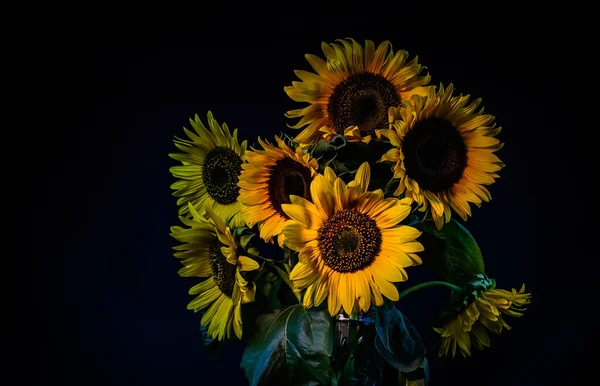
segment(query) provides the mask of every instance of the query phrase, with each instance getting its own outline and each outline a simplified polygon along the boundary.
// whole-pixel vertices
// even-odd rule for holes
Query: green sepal
[[[443,322],[453,319],[456,315],[462,311],[471,304],[484,292],[494,289],[496,285],[495,280],[490,278],[485,274],[480,273],[472,276],[470,281],[459,291],[453,292],[449,299],[447,299],[443,307],[440,317]]]
[[[245,226],[241,226],[233,229],[233,235],[237,245],[245,251],[251,247],[250,240],[257,234],[249,228]]]
[[[264,273],[256,282],[257,289],[262,292],[265,297],[268,306],[270,310],[275,310],[281,308],[281,303],[278,297],[279,291],[281,285],[282,279],[277,275],[272,272],[265,271]]]
[[[341,135],[336,135],[328,141],[321,140],[309,150],[313,158],[317,159],[321,168],[323,168],[328,165],[336,158],[338,154],[338,150],[342,148],[347,145],[347,140]]]

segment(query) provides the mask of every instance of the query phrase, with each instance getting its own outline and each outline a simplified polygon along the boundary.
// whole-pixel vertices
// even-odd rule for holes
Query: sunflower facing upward
[[[190,121],[195,133],[183,128],[190,140],[176,138],[174,142],[177,148],[184,153],[168,154],[172,158],[181,162],[183,166],[174,166],[169,170],[178,180],[170,186],[176,191],[172,194],[178,198],[176,205],[180,205],[179,214],[189,216],[188,201],[198,212],[203,212],[203,207],[209,203],[221,218],[230,220],[232,226],[242,226],[244,222],[241,212],[241,204],[238,200],[239,192],[238,181],[242,168],[242,164],[245,160],[246,141],[239,143],[237,137],[237,128],[231,133],[228,127],[224,122],[222,128],[213,117],[212,112],[207,112],[208,128],[205,127],[197,115]]]
[[[317,173],[310,186],[312,202],[297,196],[290,196],[291,204],[282,204],[282,209],[292,220],[287,223],[283,230],[286,245],[299,253],[299,261],[294,267],[290,275],[296,291],[306,290],[303,301],[305,307],[319,306],[327,297],[329,311],[332,316],[337,314],[341,307],[349,314],[360,310],[367,311],[373,302],[379,306],[383,304],[383,296],[396,302],[400,297],[394,282],[407,281],[406,267],[420,264],[421,260],[415,253],[423,250],[423,246],[416,240],[422,233],[409,226],[399,224],[411,211],[411,199],[384,198],[383,190],[367,191],[370,178],[369,164],[365,162],[360,166],[353,181],[347,184],[327,166],[323,175]]]
[[[328,139],[337,134],[343,134],[351,141],[369,142],[376,130],[385,128],[388,124],[388,108],[399,105],[402,100],[408,99],[415,94],[425,95],[429,87],[421,87],[428,84],[430,79],[429,75],[419,76],[424,68],[418,64],[418,57],[409,61],[407,52],[403,50],[393,53],[390,41],[385,41],[376,48],[372,41],[366,40],[364,49],[360,44],[351,39],[341,39],[337,43],[328,44],[323,42],[321,46],[327,61],[309,53],[305,56],[316,73],[299,70],[294,72],[302,82],[295,82],[283,89],[293,101],[310,103],[307,107],[286,112],[287,118],[301,118],[296,124],[289,127],[303,130],[295,139],[299,144],[308,145],[317,141],[321,138]]]
[[[242,165],[242,171],[238,185],[241,187],[239,200],[244,206],[242,212],[248,226],[259,223],[260,237],[266,241],[272,241],[273,237],[277,236],[279,246],[282,247],[284,239],[282,229],[284,225],[290,218],[282,209],[281,205],[290,203],[289,196],[292,194],[310,200],[310,184],[315,175],[318,168],[317,160],[312,158],[299,147],[292,151],[279,137],[275,136],[278,147],[257,138],[264,150],[246,151],[248,162]]]
[[[388,138],[393,147],[380,160],[393,162],[394,178],[399,179],[399,184],[394,193],[395,197],[402,194],[415,200],[420,206],[420,210],[425,211],[430,205],[432,217],[438,229],[451,219],[451,208],[465,221],[471,214],[470,202],[479,206],[483,201],[487,202],[491,199],[491,195],[484,185],[490,185],[499,177],[497,173],[504,165],[494,153],[503,146],[495,136],[500,132],[501,127],[495,127],[493,115],[483,114],[483,109],[476,110],[480,103],[481,98],[469,103],[469,96],[453,96],[453,87],[451,83],[445,90],[442,85],[437,92],[432,89],[427,97],[416,95],[409,101],[403,101],[399,107],[390,109],[390,125],[394,128],[381,130],[377,134]]]
[[[179,275],[183,277],[206,277],[207,279],[191,288],[189,294],[198,296],[189,303],[187,308],[196,312],[208,308],[201,320],[201,326],[208,326],[208,335],[214,339],[223,340],[226,336],[229,340],[234,333],[240,340],[242,335],[241,304],[253,302],[255,294],[255,285],[245,280],[240,272],[255,270],[259,268],[258,263],[248,257],[238,255],[236,243],[230,229],[212,209],[209,204],[206,208],[207,217],[199,215],[190,203],[188,208],[192,218],[181,217],[181,221],[189,228],[177,226],[171,227],[171,236],[183,244],[176,246],[174,256],[180,260],[184,267],[179,270]]]

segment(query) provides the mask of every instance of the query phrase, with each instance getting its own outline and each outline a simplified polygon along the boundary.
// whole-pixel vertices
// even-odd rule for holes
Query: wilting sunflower
[[[282,231],[284,225],[290,218],[281,208],[282,204],[290,203],[289,196],[292,194],[310,200],[310,184],[315,175],[318,168],[318,161],[303,151],[301,147],[296,147],[295,151],[285,144],[283,140],[276,136],[278,148],[259,138],[257,139],[264,150],[246,151],[248,162],[242,165],[242,171],[238,185],[241,187],[239,199],[245,206],[242,212],[248,226],[259,223],[260,237],[267,241],[272,241],[273,237],[277,236],[279,245],[283,246],[284,237]]]
[[[184,267],[179,270],[179,275],[183,277],[206,277],[207,279],[192,287],[188,293],[198,296],[188,304],[187,308],[196,312],[208,308],[201,320],[201,326],[208,326],[208,334],[211,338],[221,340],[232,337],[233,333],[240,339],[242,335],[241,304],[249,303],[254,301],[255,291],[255,283],[250,283],[242,276],[241,272],[259,269],[258,263],[248,257],[237,254],[237,246],[230,229],[212,209],[210,205],[206,206],[206,211],[208,219],[197,212],[190,203],[189,210],[192,218],[179,217],[187,228],[176,226],[171,227],[171,235],[183,244],[176,246],[174,256],[182,261]]]
[[[387,137],[393,147],[380,160],[394,162],[394,178],[399,179],[399,184],[393,195],[405,193],[405,197],[413,198],[420,206],[420,210],[425,211],[430,205],[432,217],[438,229],[451,219],[451,208],[465,221],[471,214],[470,202],[479,206],[483,201],[488,202],[491,198],[490,192],[483,186],[494,183],[497,173],[504,165],[494,153],[503,146],[495,136],[500,132],[501,127],[495,127],[494,116],[483,113],[483,109],[477,110],[481,99],[469,103],[470,96],[453,96],[453,87],[451,83],[445,90],[442,85],[437,92],[432,89],[427,97],[416,95],[409,101],[403,101],[399,107],[390,109],[390,118],[392,129],[380,130],[380,135]]]
[[[297,196],[290,196],[291,204],[282,204],[282,209],[291,219],[283,229],[286,245],[299,253],[299,261],[294,267],[290,275],[296,291],[306,290],[303,301],[305,307],[319,306],[327,297],[330,315],[336,315],[342,306],[346,313],[369,310],[371,303],[383,305],[383,296],[395,301],[400,297],[394,282],[407,281],[406,267],[420,264],[421,260],[415,253],[423,250],[423,246],[416,240],[422,233],[408,225],[398,225],[411,211],[411,199],[384,198],[383,190],[367,191],[370,178],[369,164],[365,162],[360,166],[353,181],[347,184],[327,166],[323,175],[317,174],[311,183],[310,190],[312,202]]]
[[[301,81],[284,88],[288,96],[295,101],[310,103],[307,107],[286,112],[287,118],[302,118],[292,128],[304,130],[294,139],[305,146],[323,138],[327,140],[337,134],[343,134],[351,141],[369,142],[376,130],[386,128],[388,124],[388,108],[399,105],[402,100],[408,99],[415,94],[425,95],[429,87],[421,87],[428,84],[430,79],[429,75],[420,76],[423,69],[416,57],[409,61],[407,52],[403,50],[394,53],[390,41],[385,41],[376,48],[372,41],[366,39],[364,48],[352,39],[340,39],[338,44],[321,44],[326,60],[311,54],[304,55],[317,74],[300,70],[294,71]]]
[[[170,186],[176,191],[172,194],[178,198],[176,205],[180,205],[179,214],[189,216],[187,203],[190,202],[197,211],[202,212],[205,205],[210,204],[221,218],[230,220],[231,226],[238,226],[243,225],[243,218],[241,212],[242,205],[238,200],[239,192],[238,181],[242,168],[242,163],[246,160],[245,152],[248,141],[238,142],[236,129],[231,133],[226,123],[221,126],[213,117],[212,112],[207,112],[208,128],[206,128],[197,115],[190,121],[195,133],[183,128],[190,140],[175,138],[174,142],[177,148],[184,153],[168,154],[172,158],[181,162],[182,166],[171,167],[170,171],[178,180]]]
[[[498,334],[505,328],[511,329],[502,316],[507,315],[514,317],[520,317],[526,309],[525,306],[531,302],[531,293],[525,293],[525,284],[517,292],[515,288],[510,291],[494,288],[496,283],[492,281],[492,286],[480,294],[449,322],[440,328],[434,328],[436,332],[441,333],[441,345],[439,351],[439,356],[445,356],[451,348],[453,358],[458,347],[464,357],[471,356],[471,345],[481,350],[485,347],[490,347],[490,342],[488,330]]]

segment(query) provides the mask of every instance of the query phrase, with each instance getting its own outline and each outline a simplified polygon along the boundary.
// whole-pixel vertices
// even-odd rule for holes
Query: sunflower
[[[176,246],[174,256],[182,261],[184,267],[179,270],[179,275],[183,277],[206,277],[207,279],[192,287],[188,293],[198,296],[188,304],[187,308],[196,312],[208,308],[201,320],[201,326],[208,326],[208,335],[214,339],[223,340],[226,336],[229,340],[234,333],[240,340],[242,335],[241,304],[253,302],[255,294],[255,285],[246,281],[240,272],[256,270],[260,265],[249,257],[237,255],[237,245],[229,227],[227,227],[219,215],[209,205],[205,207],[207,216],[201,216],[189,202],[189,212],[192,218],[180,217],[182,222],[187,228],[176,226],[171,227],[171,236],[183,244]]]
[[[239,201],[246,206],[241,211],[249,227],[259,223],[260,237],[266,241],[272,241],[277,234],[278,245],[283,246],[284,237],[282,231],[284,225],[290,218],[282,209],[280,205],[290,203],[289,196],[292,194],[310,200],[310,184],[316,174],[318,167],[318,161],[312,158],[298,146],[295,151],[290,149],[280,138],[276,136],[277,147],[258,138],[260,144],[264,150],[246,151],[248,162],[242,165],[242,171],[238,185],[241,187]]]
[[[383,296],[395,301],[400,297],[394,282],[407,281],[406,267],[420,264],[421,260],[415,253],[423,250],[423,246],[416,240],[422,233],[409,226],[399,224],[411,211],[411,199],[384,198],[383,190],[367,191],[370,178],[370,165],[365,162],[359,167],[354,180],[347,184],[327,166],[323,174],[317,174],[311,183],[310,190],[312,202],[298,196],[290,196],[291,204],[282,204],[282,209],[291,219],[283,229],[286,245],[299,253],[299,261],[294,267],[290,275],[296,291],[306,290],[303,301],[305,307],[319,306],[327,297],[330,315],[336,315],[342,306],[347,313],[369,310],[372,302],[379,306],[383,304]]]
[[[483,109],[477,110],[481,99],[469,103],[470,96],[453,96],[453,87],[451,83],[445,90],[442,85],[437,92],[432,89],[427,97],[416,95],[409,101],[403,101],[399,108],[390,108],[390,126],[394,128],[379,131],[379,135],[387,138],[394,147],[381,157],[381,161],[393,162],[394,178],[399,179],[399,184],[393,195],[397,196],[403,193],[416,201],[423,212],[431,205],[431,215],[438,229],[451,219],[451,208],[465,221],[471,214],[470,202],[479,207],[483,201],[488,202],[491,198],[490,192],[483,186],[492,184],[498,176],[497,172],[505,166],[494,153],[504,145],[495,137],[502,129],[495,126],[493,116],[483,113]]]
[[[499,335],[503,328],[511,329],[502,316],[507,315],[514,317],[520,317],[526,309],[525,306],[531,302],[531,293],[525,293],[525,284],[517,292],[515,288],[510,291],[494,288],[495,282],[492,287],[479,295],[463,310],[457,314],[452,320],[440,328],[433,329],[441,335],[441,345],[438,353],[440,357],[447,355],[451,346],[453,358],[456,354],[457,345],[463,357],[471,356],[471,344],[481,350],[485,347],[490,347],[490,341],[487,329]]]
[[[308,145],[322,138],[328,140],[336,134],[344,134],[348,140],[369,142],[376,130],[388,127],[388,108],[399,105],[401,100],[409,99],[414,94],[425,95],[429,87],[422,87],[430,82],[430,75],[420,76],[423,68],[416,57],[409,61],[407,52],[403,50],[394,53],[390,41],[385,41],[376,48],[372,41],[366,39],[364,50],[362,46],[352,39],[339,39],[337,43],[328,44],[323,42],[321,46],[327,61],[315,55],[308,54],[304,56],[317,73],[299,70],[294,72],[302,82],[295,81],[283,89],[293,101],[310,103],[307,107],[286,112],[287,118],[302,118],[292,128],[304,130],[294,139],[300,144]]]
[[[226,123],[221,126],[213,117],[212,113],[208,111],[208,130],[203,124],[197,115],[190,121],[195,133],[183,128],[190,140],[182,139],[175,137],[174,143],[183,153],[168,154],[172,158],[181,162],[181,166],[170,167],[171,174],[178,179],[170,188],[176,191],[172,194],[178,198],[176,205],[180,205],[179,214],[189,217],[188,204],[189,201],[197,211],[202,212],[205,205],[210,204],[214,210],[221,218],[229,220],[232,226],[242,226],[244,222],[241,212],[242,205],[238,200],[239,193],[238,180],[242,169],[242,165],[246,158],[245,152],[248,141],[238,142],[236,129],[231,133]]]

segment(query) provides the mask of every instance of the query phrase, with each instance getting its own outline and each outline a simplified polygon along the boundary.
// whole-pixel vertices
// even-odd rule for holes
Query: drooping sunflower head
[[[201,326],[208,326],[208,334],[211,338],[220,340],[232,338],[234,333],[241,340],[242,332],[241,305],[254,301],[255,289],[254,283],[250,283],[243,277],[242,272],[255,270],[259,268],[258,263],[246,256],[238,255],[238,249],[230,228],[226,225],[219,215],[215,213],[210,204],[205,207],[207,215],[200,215],[190,202],[188,208],[191,218],[179,217],[186,227],[176,226],[171,227],[171,236],[183,244],[176,246],[174,256],[180,260],[183,266],[178,272],[181,277],[198,277],[206,279],[190,289],[189,294],[197,296],[188,305],[188,309],[196,311],[206,310],[201,320]]]
[[[479,205],[492,199],[490,193],[484,185],[490,185],[499,177],[497,173],[504,165],[494,153],[502,147],[502,143],[495,137],[502,129],[495,126],[494,117],[478,109],[481,99],[469,103],[470,96],[453,95],[453,84],[445,88],[441,85],[437,91],[432,89],[426,97],[416,95],[408,101],[403,101],[399,107],[389,109],[391,128],[379,131],[379,135],[387,138],[394,147],[381,157],[381,161],[393,162],[394,177],[400,181],[394,194],[412,198],[420,205],[420,210],[424,211],[430,207],[432,217],[438,229],[450,220],[452,208],[465,222],[471,214],[470,202]]]
[[[237,128],[231,132],[225,123],[221,126],[214,118],[211,112],[207,112],[208,128],[201,122],[197,114],[190,122],[194,132],[184,128],[185,133],[189,139],[182,139],[175,137],[174,144],[182,152],[169,154],[170,157],[182,163],[182,165],[173,167],[169,170],[177,180],[170,187],[176,191],[172,194],[178,198],[177,203],[180,215],[190,216],[187,203],[191,203],[197,211],[202,212],[205,205],[209,204],[221,218],[229,220],[232,226],[242,226],[244,222],[241,212],[241,205],[238,200],[239,192],[238,182],[243,163],[246,159],[245,153],[247,142],[238,143]]]
[[[531,303],[531,293],[525,293],[525,284],[518,292],[515,288],[510,291],[495,288],[495,280],[477,278],[473,281],[486,284],[483,289],[472,285],[458,296],[464,296],[464,306],[457,310],[443,327],[433,329],[441,335],[441,343],[438,356],[446,356],[451,349],[453,358],[458,347],[461,354],[466,357],[471,355],[471,347],[474,346],[481,351],[484,347],[490,347],[490,341],[488,330],[500,335],[502,329],[511,329],[502,316],[507,315],[514,317],[519,317],[523,315],[527,305]]]
[[[290,275],[296,291],[306,290],[303,301],[305,307],[319,306],[327,297],[330,315],[336,315],[342,306],[346,313],[369,310],[372,303],[383,305],[383,296],[398,301],[399,294],[394,283],[407,280],[406,267],[420,264],[421,260],[416,253],[423,250],[423,246],[416,240],[421,232],[409,226],[399,224],[410,212],[412,199],[384,198],[383,190],[367,191],[370,178],[369,164],[365,162],[359,167],[354,180],[347,184],[333,172],[332,168],[326,167],[323,175],[317,173],[310,186],[311,202],[305,198],[291,195],[289,204],[283,204],[282,209],[291,219],[283,229],[286,245],[299,253],[299,261],[294,267]]]
[[[282,209],[282,204],[290,203],[290,194],[310,200],[310,185],[318,168],[318,162],[307,153],[299,146],[293,151],[283,140],[276,136],[277,147],[259,138],[258,140],[263,150],[254,149],[246,152],[248,163],[243,164],[239,185],[241,189],[239,200],[244,206],[242,212],[247,224],[251,227],[258,223],[260,233],[260,237],[266,241],[272,241],[274,236],[277,236],[279,245],[283,246],[284,237],[282,230],[284,225],[290,218]]]
[[[287,118],[300,118],[299,122],[289,127],[304,130],[294,139],[305,146],[323,138],[327,140],[337,134],[343,134],[351,141],[369,142],[376,130],[385,128],[388,124],[388,108],[399,105],[402,100],[408,99],[415,94],[425,95],[429,87],[422,87],[429,83],[430,75],[421,75],[424,68],[418,62],[417,56],[410,60],[407,52],[403,50],[394,53],[390,41],[385,41],[376,48],[372,41],[366,39],[364,48],[352,39],[339,39],[335,44],[321,43],[325,59],[307,53],[306,58],[317,74],[300,70],[294,71],[301,81],[293,81],[292,85],[284,88],[288,96],[295,101],[309,103],[305,108],[287,111]]]

